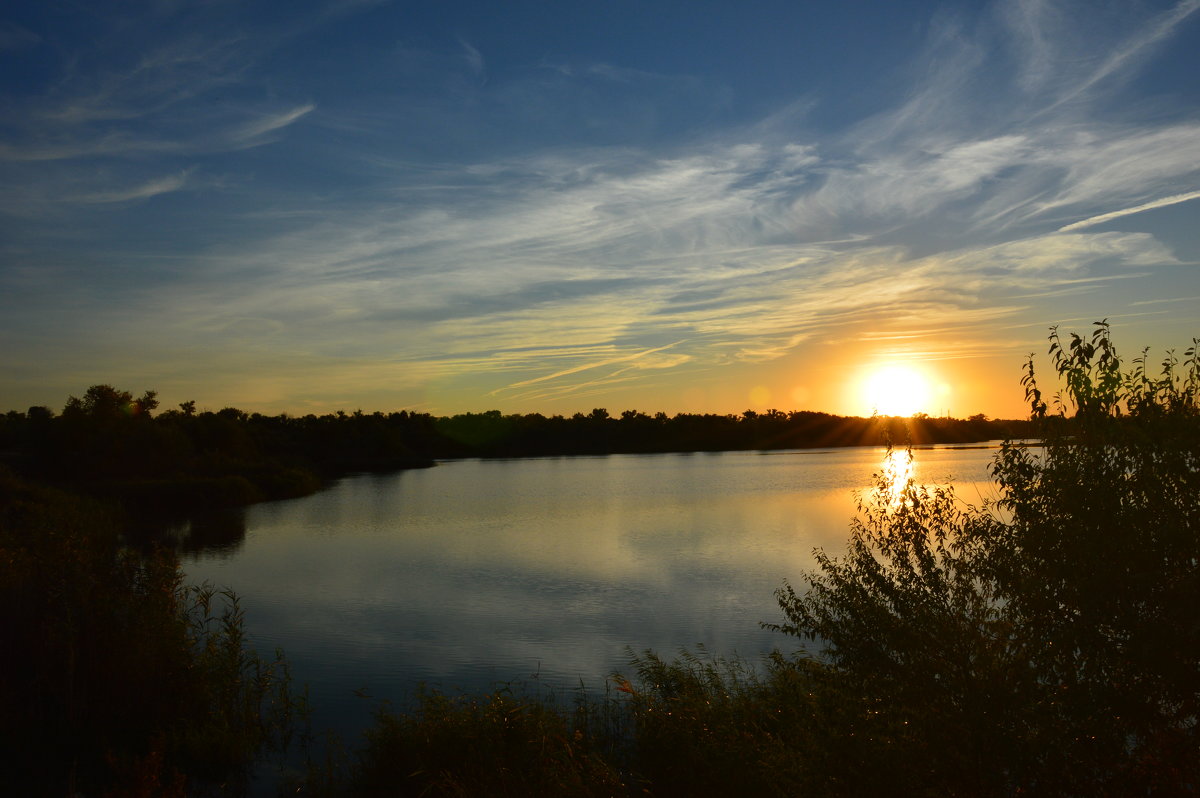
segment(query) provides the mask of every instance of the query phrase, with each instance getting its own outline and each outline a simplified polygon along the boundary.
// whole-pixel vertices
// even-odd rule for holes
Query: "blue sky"
[[[870,413],[857,385],[884,364],[906,364],[929,382],[929,413],[1021,415],[1020,366],[1025,353],[1043,350],[1048,325],[1080,330],[1107,316],[1126,355],[1188,346],[1200,325],[1200,2],[584,3],[223,2],[62,3],[52,0],[10,7],[0,21],[0,408],[61,404],[98,381],[216,409],[228,405],[270,413],[413,408],[428,411],[587,412],[590,408],[735,412],[751,407]]]

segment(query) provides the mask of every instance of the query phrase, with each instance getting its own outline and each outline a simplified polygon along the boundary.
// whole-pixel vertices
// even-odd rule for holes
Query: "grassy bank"
[[[0,740],[0,792],[7,795],[170,795],[237,794],[258,757],[286,742],[298,704],[291,694],[286,664],[278,657],[259,657],[245,642],[241,610],[234,595],[184,584],[177,562],[170,554],[137,554],[120,546],[117,524],[105,507],[78,496],[30,484],[0,469]]]

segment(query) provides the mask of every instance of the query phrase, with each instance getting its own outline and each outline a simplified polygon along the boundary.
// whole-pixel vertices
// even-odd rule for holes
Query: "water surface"
[[[520,680],[560,688],[602,689],[606,675],[628,666],[628,648],[672,654],[685,647],[753,657],[777,647],[793,651],[800,642],[759,628],[782,617],[772,594],[787,579],[797,584],[814,565],[813,548],[842,552],[855,507],[854,492],[867,489],[883,461],[884,449],[853,449],[451,461],[430,469],[346,477],[318,495],[251,507],[244,512],[245,537],[185,556],[188,578],[234,589],[243,599],[249,633],[260,652],[285,649],[298,681],[310,684],[317,724],[348,733],[365,724],[373,704],[354,693],[404,704],[420,681],[449,690],[482,690],[499,681]],[[916,452],[916,479],[955,482],[963,499],[977,504],[991,491],[986,470],[994,449],[938,448]]]

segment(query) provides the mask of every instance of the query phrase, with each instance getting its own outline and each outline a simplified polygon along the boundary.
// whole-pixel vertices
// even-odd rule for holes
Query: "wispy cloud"
[[[1200,0],[1183,0],[1170,9],[1162,13],[1145,25],[1135,27],[1131,33],[1106,55],[1100,63],[1045,110],[1050,111],[1062,104],[1075,99],[1101,82],[1127,70],[1139,59],[1146,57],[1148,51],[1174,33],[1177,27],[1200,8]],[[1086,13],[1086,6],[1081,11]]]
[[[0,52],[7,51],[20,51],[34,47],[42,41],[42,37],[23,27],[10,21],[0,20]]]
[[[1200,301],[1200,296],[1189,296],[1187,297],[1174,297],[1151,300],[1135,301],[1130,303],[1131,305],[1138,306],[1154,304],[1161,304],[1183,302],[1195,302]]]
[[[1102,214],[1067,225],[1059,229],[1059,232],[1066,232],[1098,225],[1118,218],[1180,203],[1200,198],[1200,190],[1162,198],[1136,206]]]
[[[307,103],[290,109],[272,114],[264,115],[259,118],[240,127],[231,134],[233,138],[240,141],[246,141],[259,138],[269,133],[285,128],[311,112],[317,107],[314,103]]]
[[[628,363],[642,359],[675,346],[678,342],[665,346],[644,350],[571,367],[549,374],[517,382],[491,392],[489,395],[495,395],[502,391],[512,390],[557,379],[584,371],[620,363]],[[683,361],[675,360],[676,364]]]
[[[79,196],[78,201],[88,203],[119,203],[142,199],[181,190],[187,185],[189,176],[192,170],[185,170],[178,173],[157,178],[129,188],[118,190],[103,191]]]
[[[485,62],[482,54],[478,49],[468,42],[460,37],[458,41],[463,53],[463,57],[470,68],[475,74],[482,77],[485,72]]]
[[[0,222],[22,235],[6,242],[0,280],[9,307],[31,325],[56,284],[78,312],[62,315],[63,328],[116,352],[141,346],[170,368],[172,352],[236,353],[236,369],[288,372],[262,394],[293,390],[322,373],[341,391],[401,384],[414,395],[448,385],[507,402],[552,401],[719,369],[758,369],[835,343],[931,358],[976,356],[990,345],[983,331],[1021,323],[1123,283],[1154,287],[1121,303],[1157,302],[1153,275],[1181,264],[1171,244],[1147,232],[1095,231],[1104,222],[1200,198],[1200,125],[1188,114],[1132,114],[1104,102],[1194,18],[1198,0],[1140,20],[1121,8],[1080,34],[1071,7],[1046,0],[1025,0],[996,8],[1007,28],[940,16],[894,105],[829,131],[810,121],[811,96],[756,121],[719,116],[735,104],[716,81],[564,56],[561,68],[509,63],[450,33],[436,52],[400,45],[370,64],[371,78],[344,92],[264,75],[252,30],[181,34],[123,59],[78,59],[41,96],[21,98],[0,124]],[[145,228],[142,200],[170,193],[189,205],[167,244],[124,241]],[[301,136],[300,124],[320,125],[323,136]],[[676,132],[676,106],[692,126]],[[145,343],[147,324],[162,334]]]

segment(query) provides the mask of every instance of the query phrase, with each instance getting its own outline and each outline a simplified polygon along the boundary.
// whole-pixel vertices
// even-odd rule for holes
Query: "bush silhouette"
[[[842,718],[842,734],[859,742],[839,766],[854,774],[853,761],[874,761],[890,774],[893,792],[986,795],[1031,794],[1058,795],[1193,794],[1200,788],[1200,627],[1195,610],[1200,602],[1200,365],[1194,340],[1182,366],[1169,353],[1158,376],[1147,375],[1145,353],[1124,371],[1106,322],[1098,322],[1090,340],[1073,334],[1067,343],[1052,329],[1049,354],[1063,388],[1051,405],[1043,399],[1030,358],[1024,383],[1033,414],[1043,427],[1040,447],[1005,444],[992,464],[1000,498],[981,508],[965,507],[945,488],[901,485],[898,499],[886,497],[887,483],[867,496],[844,557],[821,556],[803,594],[786,585],[778,596],[788,622],[775,628],[818,642],[850,706]],[[859,771],[860,787],[870,787],[871,772]]]

